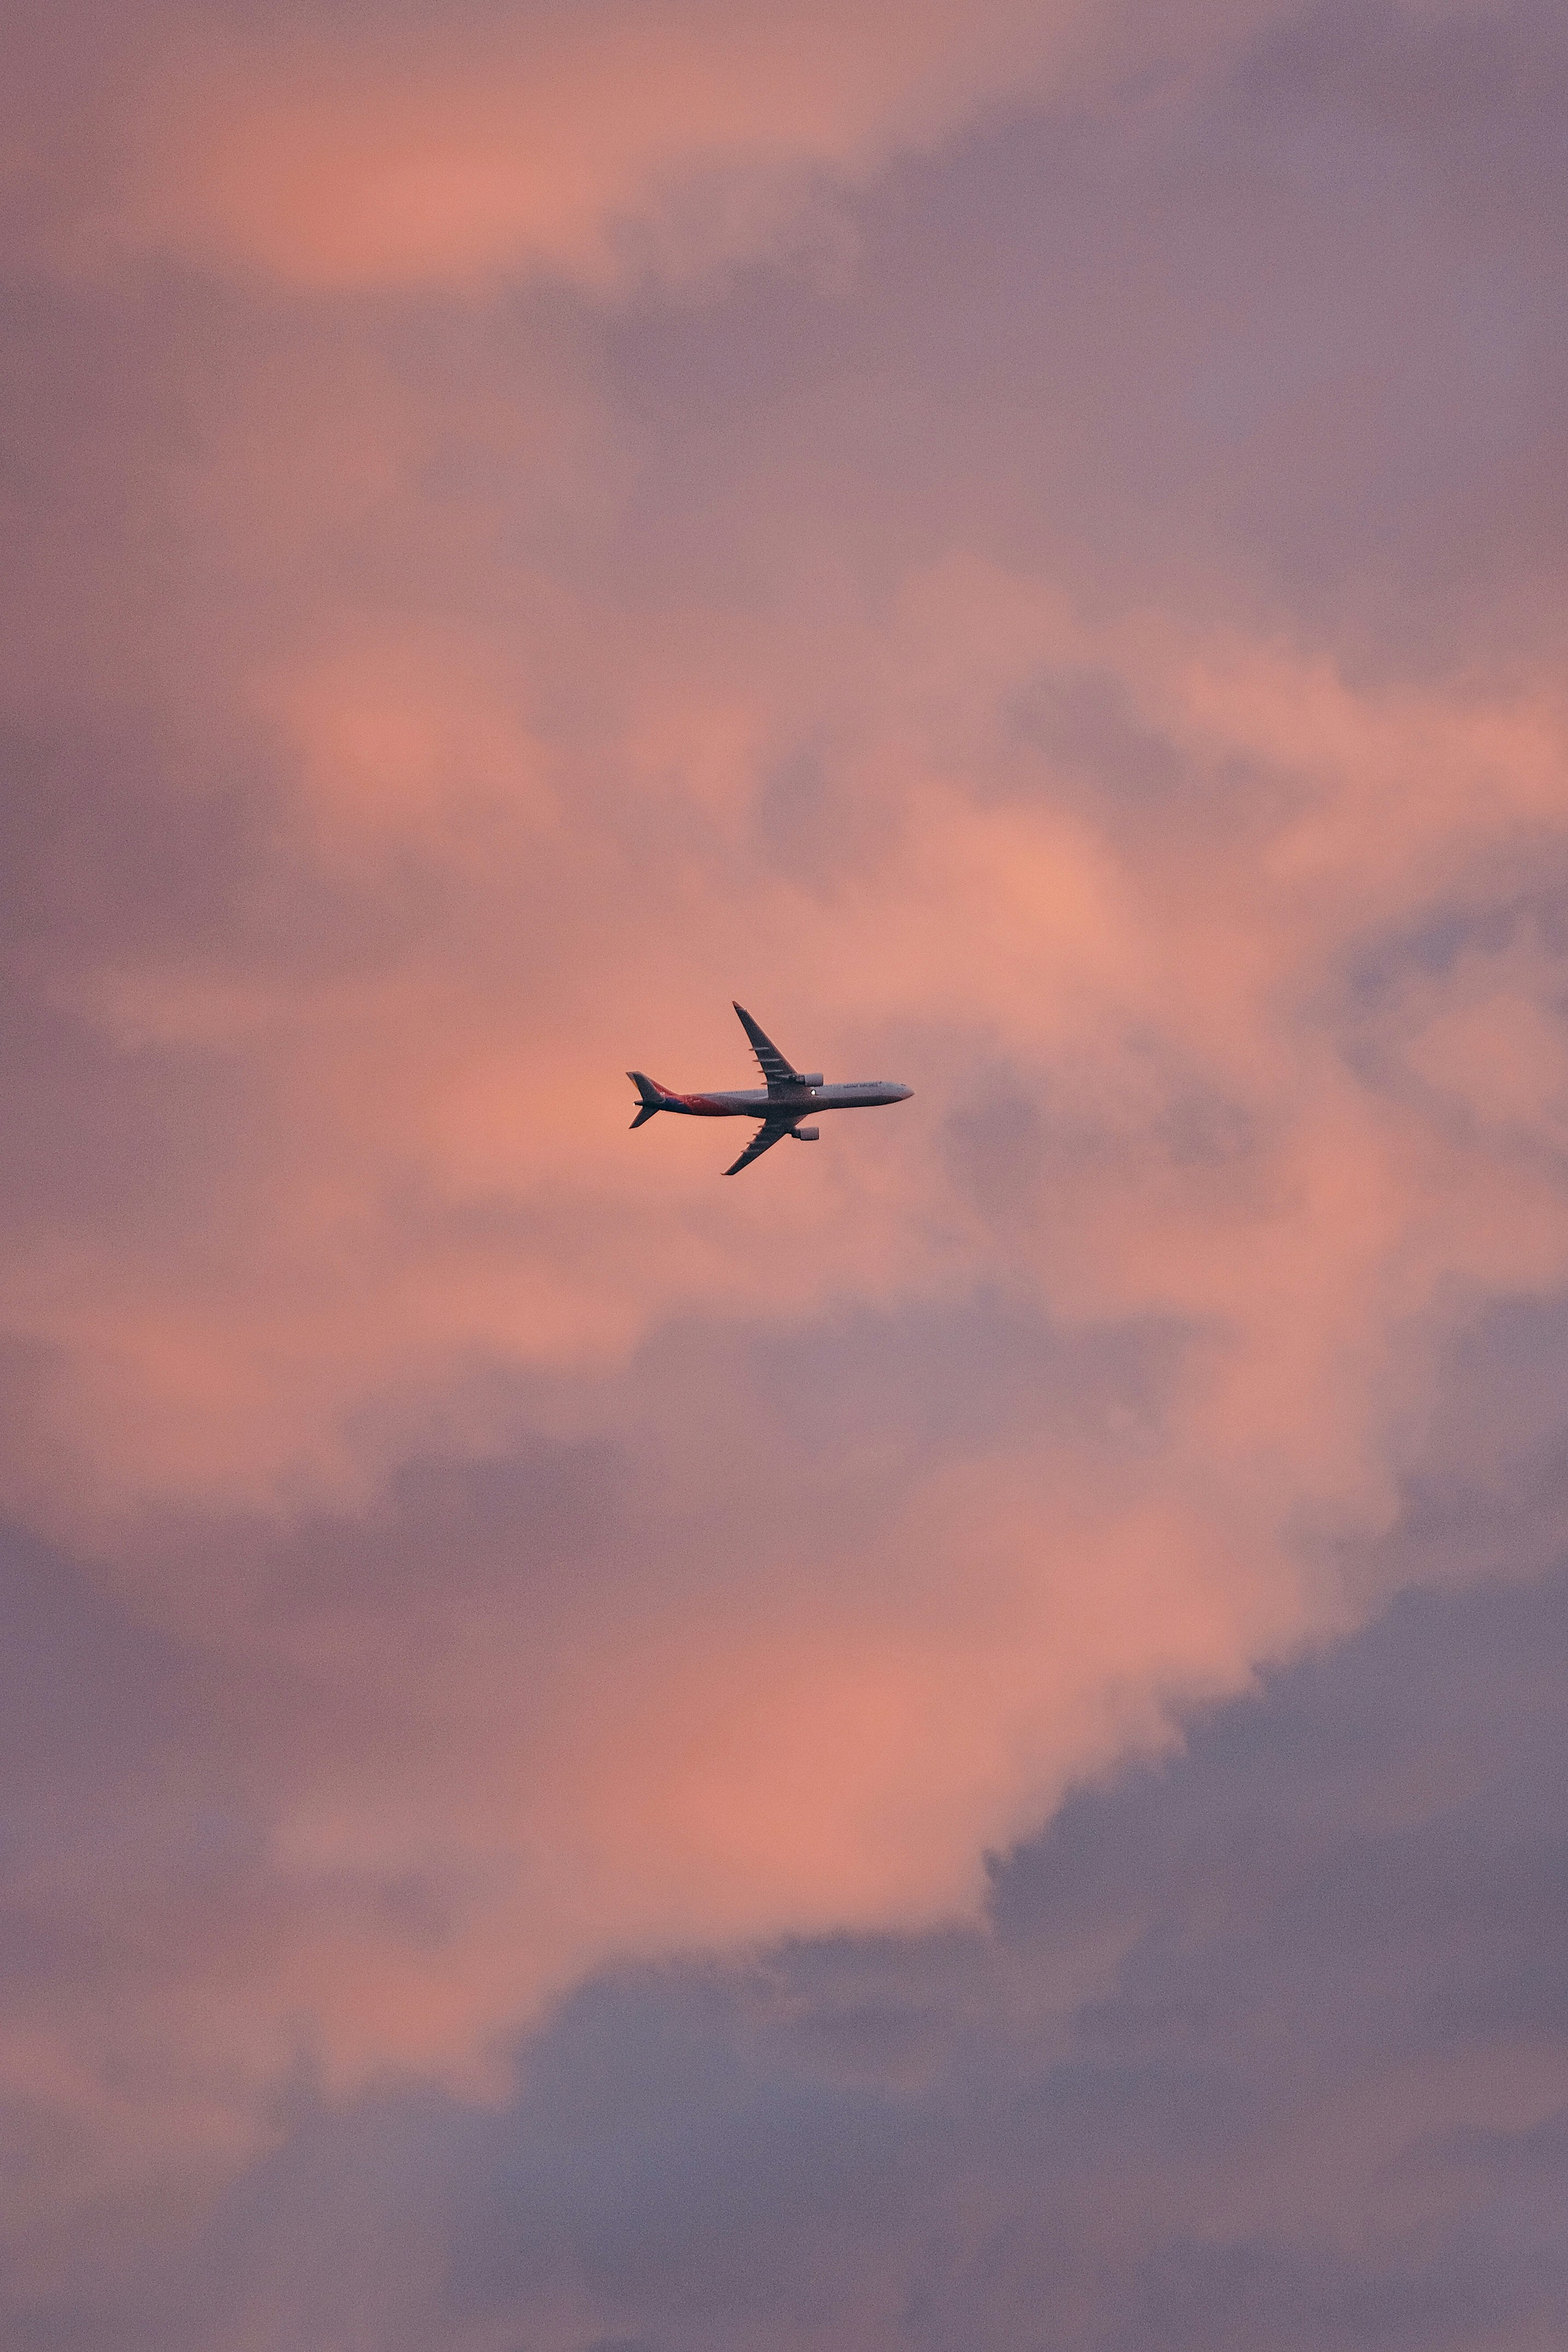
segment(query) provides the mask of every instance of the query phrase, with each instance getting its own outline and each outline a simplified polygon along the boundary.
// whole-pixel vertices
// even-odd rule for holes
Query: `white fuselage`
[[[747,1116],[757,1119],[803,1118],[822,1111],[883,1106],[910,1098],[914,1089],[886,1080],[770,1089],[762,1087],[679,1095],[662,1090],[661,1108],[699,1117]]]

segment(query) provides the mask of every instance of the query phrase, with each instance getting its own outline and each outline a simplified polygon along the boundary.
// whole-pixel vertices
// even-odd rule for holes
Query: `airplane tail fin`
[[[643,1073],[630,1070],[627,1074],[638,1089],[642,1105],[630,1125],[633,1131],[653,1116],[664,1105],[664,1090]]]

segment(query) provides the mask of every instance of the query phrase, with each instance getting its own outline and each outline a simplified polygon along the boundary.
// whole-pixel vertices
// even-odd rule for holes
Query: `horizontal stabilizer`
[[[633,1130],[656,1111],[666,1105],[667,1091],[643,1073],[631,1069],[627,1075],[637,1087],[641,1102],[640,1111],[631,1123]]]

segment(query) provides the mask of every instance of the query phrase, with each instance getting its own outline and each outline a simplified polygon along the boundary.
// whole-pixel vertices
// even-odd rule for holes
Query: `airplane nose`
[[[904,1086],[899,1088],[899,1099],[911,1099],[915,1091],[911,1087]]]

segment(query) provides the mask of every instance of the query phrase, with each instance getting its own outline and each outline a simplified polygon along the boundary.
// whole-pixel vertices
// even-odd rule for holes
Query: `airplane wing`
[[[744,1008],[736,1003],[734,1007],[751,1044],[770,1093],[779,1092],[800,1083],[800,1075]]]
[[[768,1119],[763,1123],[748,1146],[725,1172],[727,1176],[737,1173],[792,1130],[794,1121]]]

